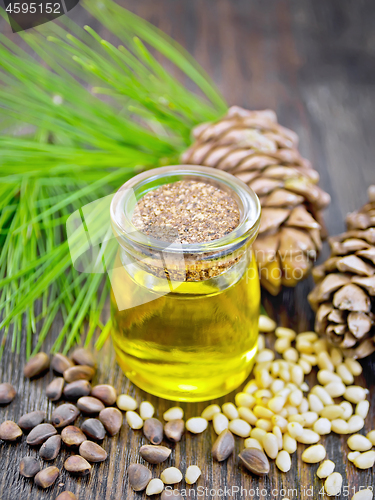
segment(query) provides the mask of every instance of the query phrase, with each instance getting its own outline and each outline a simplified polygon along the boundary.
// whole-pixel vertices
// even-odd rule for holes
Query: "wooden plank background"
[[[231,0],[118,0],[121,4],[150,21],[173,37],[191,52],[213,78],[230,104],[238,104],[252,109],[271,108],[276,110],[280,123],[295,130],[300,136],[302,153],[311,160],[321,175],[321,185],[332,195],[332,203],[326,214],[327,227],[332,235],[343,230],[345,214],[366,202],[366,187],[375,181],[375,143],[373,139],[375,127],[375,32],[373,28],[375,4],[364,0]],[[213,463],[209,452],[215,436],[211,427],[203,435],[185,437],[175,448],[167,463],[154,467],[155,477],[166,466],[175,465],[184,471],[189,464],[199,464],[203,473],[198,484],[209,489],[199,496],[196,485],[191,488],[189,498],[221,499],[226,498],[320,498],[321,481],[315,475],[316,467],[303,464],[300,459],[304,446],[300,445],[292,460],[292,470],[286,474],[280,473],[272,463],[270,475],[260,480],[238,467],[237,453],[244,447],[242,440],[236,439],[236,453],[224,464]],[[54,499],[64,488],[73,491],[80,500],[140,499],[144,495],[134,493],[128,486],[126,472],[128,464],[139,460],[138,449],[145,441],[141,431],[131,431],[125,423],[119,436],[103,441],[110,458],[104,464],[94,465],[92,474],[88,478],[74,479],[62,470],[60,482],[46,491],[41,491],[18,475],[20,457],[30,454],[37,457],[37,451],[29,449],[24,440],[16,445],[0,444],[0,499],[5,500]],[[43,409],[50,413],[53,406],[44,397],[45,388],[53,375],[31,382],[22,378],[24,359],[11,354],[8,344],[0,366],[0,380],[12,382],[19,392],[13,404],[0,408],[0,420],[17,419],[28,410]],[[314,317],[305,298],[312,285],[308,279],[293,290],[285,290],[276,300],[263,293],[263,301],[267,309],[283,324],[292,326],[301,331],[312,327]],[[322,441],[327,449],[327,457],[336,462],[336,470],[343,475],[344,485],[349,487],[349,499],[358,486],[375,486],[375,470],[360,471],[347,461],[346,438],[332,434]],[[113,361],[111,346],[107,345],[100,354],[99,371],[96,380],[113,384],[119,391],[131,394],[140,401],[147,398],[155,405],[159,417],[171,403],[147,395],[128,383]],[[375,366],[373,358],[363,362],[364,376],[358,380],[368,385],[373,406],[366,423],[366,432],[374,426],[375,389],[374,384]],[[90,24],[106,38],[104,29],[82,9],[77,8],[69,15],[80,24]],[[205,403],[183,405],[187,417],[199,415]],[[48,341],[50,346],[62,326],[58,321],[53,327]],[[2,21],[0,28],[14,40],[8,26]],[[235,493],[232,486],[244,487],[247,492]],[[62,469],[64,453],[54,462]],[[233,401],[233,394],[219,401]],[[219,492],[226,486],[230,492]],[[308,381],[313,383],[313,374]]]

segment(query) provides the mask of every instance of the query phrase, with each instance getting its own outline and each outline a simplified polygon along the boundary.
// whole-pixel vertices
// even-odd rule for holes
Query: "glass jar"
[[[260,203],[254,192],[241,181],[228,173],[212,168],[180,165],[160,168],[139,174],[124,184],[114,196],[111,206],[111,219],[113,231],[120,245],[112,275],[111,311],[113,322],[112,337],[119,364],[128,378],[145,391],[164,398],[179,401],[202,401],[222,396],[237,388],[247,377],[252,367],[257,348],[260,289],[257,268],[251,245],[258,232],[260,217]],[[161,241],[138,231],[132,223],[132,216],[138,201],[148,192],[162,185],[182,180],[202,181],[215,186],[228,193],[236,200],[240,214],[239,225],[230,233],[219,239],[197,244],[170,243]]]

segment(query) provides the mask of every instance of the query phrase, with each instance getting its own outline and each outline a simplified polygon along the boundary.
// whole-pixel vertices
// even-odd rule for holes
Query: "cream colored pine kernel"
[[[256,401],[263,401],[268,400],[273,397],[273,396],[272,392],[268,389],[265,389],[264,388],[257,390],[254,394],[255,399],[256,397]]]
[[[290,470],[291,466],[291,458],[289,454],[286,450],[280,450],[278,454],[275,461],[277,467],[283,472],[287,472]]]
[[[270,349],[268,349],[266,348],[259,352],[258,353],[256,357],[256,363],[269,362],[274,360],[275,356],[274,352]]]
[[[343,358],[341,350],[337,348],[332,348],[330,351],[330,357],[332,362],[335,367],[339,366],[343,362]]]
[[[284,408],[278,413],[281,417],[286,418],[288,417],[288,410],[287,412],[286,408]]]
[[[155,412],[155,408],[154,407],[151,403],[147,401],[143,401],[140,405],[139,411],[140,413],[140,415],[143,420],[148,420],[146,419],[152,418]]]
[[[335,496],[340,494],[341,492],[342,485],[343,479],[341,474],[337,472],[334,472],[327,477],[324,484],[324,489],[327,495],[330,496]]]
[[[285,409],[286,409],[288,413],[288,417],[293,415],[297,415],[298,413],[298,409],[295,407],[289,404],[287,404],[286,406],[285,404]]]
[[[312,342],[312,343],[318,340],[319,338],[316,332],[311,331],[308,331],[304,332],[298,333],[297,340],[302,340],[310,342]]]
[[[296,349],[292,347],[289,347],[282,351],[283,357],[284,360],[289,361],[294,363],[298,363],[297,362],[299,358],[299,354],[297,350]]]
[[[362,469],[368,469],[374,466],[375,460],[375,450],[374,452],[373,450],[362,453],[355,458],[353,463],[357,468]]]
[[[303,394],[301,390],[297,389],[291,392],[288,398],[289,403],[293,406],[294,406],[298,407],[301,403],[303,398]]]
[[[303,359],[299,359],[298,364],[301,368],[302,369],[304,374],[306,375],[310,373],[312,369],[312,368],[311,364],[307,362],[307,361]]]
[[[272,433],[268,433],[263,437],[262,441],[262,445],[266,454],[267,454],[269,458],[274,459],[277,457],[278,453],[278,446],[277,437]]]
[[[224,403],[222,406],[222,412],[226,415],[229,420],[235,419],[239,417],[238,411],[234,404],[227,402],[229,403]]]
[[[344,396],[344,398],[352,403],[356,404],[366,399],[366,392],[364,388],[359,386],[352,385],[347,387],[345,392],[343,396]]]
[[[352,497],[351,500],[373,500],[373,492],[371,489],[367,488],[365,489],[361,489],[356,492]]]
[[[352,415],[354,416],[350,417],[347,423],[348,423],[349,433],[355,433],[361,430],[364,426],[364,420],[361,416],[357,415]]]
[[[371,430],[366,436],[371,442],[374,447],[375,445],[375,430]]]
[[[240,392],[235,395],[235,402],[237,407],[244,407],[253,408],[256,403],[256,398],[252,395],[245,392]]]
[[[341,382],[330,382],[330,383],[324,386],[324,388],[329,395],[333,398],[337,398],[342,396],[345,392],[346,390],[346,386]]]
[[[300,389],[304,392],[309,392],[310,388],[307,382],[304,381],[300,386]]]
[[[123,411],[133,411],[137,409],[138,408],[138,404],[136,400],[132,397],[126,394],[122,394],[117,397],[116,403],[119,409]]]
[[[262,370],[266,370],[269,375],[272,365],[272,362],[270,361],[264,361],[266,362],[255,363],[254,370],[253,368],[253,373],[255,376],[259,378],[262,371]],[[257,379],[256,381],[259,386]]]
[[[229,421],[227,417],[224,414],[220,413],[215,413],[213,417],[213,426],[215,431],[217,435],[219,435],[226,429],[228,429]]]
[[[369,411],[370,405],[370,404],[368,400],[365,400],[360,402],[356,405],[355,414],[361,416],[364,420],[367,416]]]
[[[289,382],[291,378],[290,372],[289,369],[283,368],[281,368],[280,371],[280,378],[286,382]]]
[[[323,387],[319,385],[315,385],[312,389],[311,392],[317,396],[319,397],[319,398],[325,406],[334,404],[334,402],[332,398]]]
[[[305,420],[303,416],[297,413],[298,414],[290,415],[288,418],[288,422],[295,422],[300,423],[303,427],[305,424]]]
[[[281,429],[282,433],[286,432],[287,428],[288,421],[283,417],[282,417],[279,415],[274,415],[271,420],[272,424],[279,427]]]
[[[324,351],[321,351],[317,356],[317,364],[320,370],[321,369],[325,369],[333,372],[334,370],[334,366],[328,352]]]
[[[277,326],[274,320],[273,320],[269,317],[264,315],[260,315],[258,321],[258,327],[260,332],[269,333],[275,331],[275,330]]]
[[[288,350],[291,346],[289,339],[285,338],[277,338],[274,344],[274,348],[277,353],[282,354]]]
[[[320,435],[312,430],[310,429],[304,429],[302,434],[296,437],[296,440],[301,443],[306,444],[313,444],[317,443],[320,439]]]
[[[176,484],[182,481],[183,477],[182,473],[181,472],[178,468],[174,467],[170,467],[166,469],[161,473],[160,478],[163,482],[163,483],[168,485],[175,484]]]
[[[295,384],[302,389],[302,387],[301,387],[304,382],[304,372],[302,368],[297,364],[294,364],[291,368],[290,372],[291,374],[292,379]]]
[[[260,405],[256,405],[253,409],[253,412],[256,417],[259,418],[271,419],[274,414],[275,413],[268,408],[266,408]],[[268,403],[269,403],[268,401],[267,405],[268,407]]]
[[[317,421],[319,417],[317,413],[315,412],[309,411],[307,411],[301,414],[302,418],[303,417],[305,422],[304,427],[311,427]]]
[[[244,392],[245,392],[249,394],[254,394],[259,388],[256,383],[255,380],[250,380],[252,381],[248,382],[244,388]]]
[[[176,420],[179,419],[183,419],[184,413],[183,409],[179,407],[170,407],[163,415],[163,419],[166,421]]]
[[[213,404],[208,406],[202,411],[201,417],[206,419],[206,420],[210,421],[213,419],[214,415],[221,412],[220,406],[216,404]],[[255,402],[255,397],[254,400]]]
[[[349,452],[347,455],[347,457],[350,462],[354,462],[355,458],[361,454],[360,452]]]
[[[266,344],[264,335],[260,334],[259,333],[258,340],[258,351],[260,351],[265,348]]]
[[[257,426],[255,427],[262,429],[267,432],[270,432],[272,429],[272,424],[270,420],[264,419],[258,419],[255,425]]]
[[[289,395],[291,393],[291,389],[289,387],[285,386],[284,388],[279,391],[278,392],[275,396],[276,397],[284,397],[286,399]]]
[[[295,422],[288,423],[287,430],[290,436],[296,439],[299,436],[304,432],[303,426],[299,423]]]
[[[197,434],[204,432],[207,428],[208,424],[207,420],[201,417],[194,417],[187,420],[185,425],[187,430],[192,433]]]
[[[277,327],[275,331],[276,338],[277,337],[287,338],[291,341],[293,341],[296,337],[297,335],[295,331],[289,328],[283,327]]]
[[[323,369],[318,371],[317,378],[320,384],[324,386],[332,382],[342,383],[342,380],[339,375],[335,373],[328,370]]]
[[[300,341],[297,336],[296,347],[297,351],[302,354],[310,354],[314,353],[314,347],[312,343],[308,341],[301,339]]]
[[[282,449],[283,441],[283,437],[281,429],[277,426],[273,426],[272,431],[272,433],[276,436],[278,444],[278,449],[280,450]]]
[[[348,447],[353,451],[357,451],[361,452],[370,450],[372,447],[372,445],[371,441],[364,436],[359,434],[352,434],[347,440]]]
[[[318,354],[323,351],[327,351],[327,343],[325,339],[318,339],[314,344],[314,348],[315,354]]]
[[[346,358],[344,362],[348,368],[354,376],[359,376],[362,372],[363,371],[362,366],[358,361],[352,358]]]
[[[300,358],[308,362],[310,365],[315,366],[317,365],[317,357],[316,355],[303,353]]]
[[[313,430],[320,435],[326,435],[330,433],[331,431],[331,422],[329,419],[325,418],[319,418],[313,425]]]
[[[251,438],[247,438],[244,443],[245,448],[253,448],[258,449],[263,452],[263,448],[260,442],[256,439],[249,437]]]
[[[292,437],[287,433],[286,432],[283,436],[283,449],[287,451],[290,454],[296,453],[295,452],[297,448],[297,443],[296,439]]]
[[[271,390],[274,395],[275,395],[286,386],[284,381],[280,379],[275,379],[277,380],[274,380],[271,386]]]
[[[302,454],[302,461],[306,462],[307,463],[317,463],[321,461],[325,458],[326,454],[326,451],[323,445],[319,444],[317,444],[309,447],[304,450]]]
[[[278,377],[280,369],[280,366],[278,362],[274,361],[271,365],[271,373],[274,378]],[[271,386],[273,385],[272,383]],[[277,380],[279,380],[278,378]]]
[[[298,410],[301,414],[305,413],[309,411],[309,407],[308,400],[305,398],[303,398],[300,405],[299,404]]]
[[[317,395],[310,393],[307,397],[309,403],[309,407],[311,411],[313,411],[317,413],[320,413],[321,410],[323,410],[324,406],[322,402]]]
[[[271,386],[273,381],[274,381],[273,377],[271,376],[268,370],[269,369],[262,369],[260,373],[259,380],[260,386],[265,389],[267,389]]]
[[[343,413],[341,417],[342,419],[347,420],[352,416],[353,412],[353,408],[352,404],[347,401],[342,401],[339,406],[343,409]]]
[[[335,467],[335,463],[330,460],[324,460],[320,465],[317,471],[317,476],[322,479],[324,479],[334,472]]]
[[[137,430],[142,428],[144,423],[142,419],[136,412],[130,410],[126,412],[126,420],[130,428],[134,430]]]
[[[348,422],[342,419],[333,419],[331,422],[331,430],[336,433],[339,434],[348,434],[349,432],[349,427]]]
[[[252,425],[255,425],[258,419],[257,418],[252,411],[252,410],[246,407],[239,407],[238,409],[239,417],[247,422]]]
[[[230,421],[229,420],[229,425],[228,427],[231,432],[236,435],[240,437],[245,438],[249,437],[251,429],[251,427],[249,423],[244,420],[237,418],[239,419],[234,419]]]
[[[155,479],[151,479],[147,486],[146,491],[146,495],[149,496],[160,494],[163,490],[164,488],[164,484],[161,479],[157,478],[153,478]]]
[[[185,479],[186,483],[190,485],[195,484],[201,475],[202,473],[200,469],[197,465],[192,465],[187,468],[185,475]]]
[[[354,382],[354,377],[350,370],[349,369],[346,364],[343,363],[336,367],[336,371],[342,380],[344,384],[348,385],[352,385]]]
[[[256,439],[260,442],[262,442],[263,438],[266,434],[267,432],[261,428],[255,427],[256,428],[252,428],[250,432],[250,437]]]

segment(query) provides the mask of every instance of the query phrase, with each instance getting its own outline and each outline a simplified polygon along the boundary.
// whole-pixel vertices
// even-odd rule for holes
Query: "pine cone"
[[[331,255],[325,263],[313,269],[313,275],[317,285],[308,297],[312,306],[316,311],[316,331],[327,336],[328,340],[333,344],[345,349],[348,355],[357,358],[363,358],[375,351],[375,186],[370,186],[369,191],[369,203],[356,212],[347,216],[347,232],[330,239]]]
[[[282,285],[295,286],[297,282],[308,274],[317,255],[321,248],[322,230],[321,210],[329,204],[330,196],[317,186],[319,175],[311,166],[310,162],[302,157],[297,149],[298,137],[294,132],[279,125],[275,113],[271,110],[251,111],[235,106],[228,110],[227,114],[218,122],[198,125],[192,132],[196,141],[181,157],[182,163],[214,167],[230,172],[248,184],[259,196],[262,207],[261,223],[258,237],[254,244],[254,250],[260,270],[261,283],[271,294],[278,295]]]

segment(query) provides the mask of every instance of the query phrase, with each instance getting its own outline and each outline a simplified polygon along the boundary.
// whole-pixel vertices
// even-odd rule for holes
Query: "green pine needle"
[[[10,348],[20,353],[22,335],[26,332],[26,353],[28,357],[41,349],[55,318],[61,315],[65,323],[51,350],[67,352],[74,343],[82,340],[82,333],[86,330],[85,345],[89,345],[97,331],[101,332],[96,343],[96,348],[101,348],[111,331],[111,320],[101,317],[111,287],[105,274],[83,274],[73,267],[67,242],[65,224],[70,215],[87,204],[111,194],[130,177],[145,169],[177,163],[180,153],[189,145],[191,128],[199,123],[216,119],[226,112],[227,105],[210,79],[191,56],[174,41],[149,23],[121,7],[112,0],[84,0],[82,5],[118,39],[116,44],[104,40],[90,27],[81,28],[65,18],[19,34],[21,44],[15,43],[0,33],[0,330],[2,337],[0,356],[8,344],[6,339],[11,333]],[[160,62],[161,58],[173,64],[196,85],[198,93],[191,92],[166,70]],[[25,43],[32,49],[32,55],[22,48]]]

